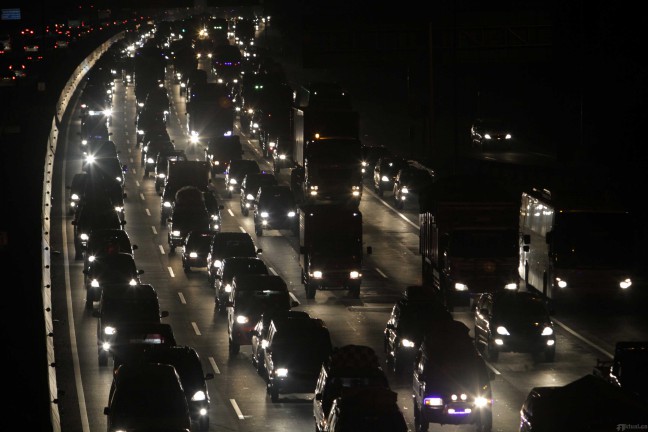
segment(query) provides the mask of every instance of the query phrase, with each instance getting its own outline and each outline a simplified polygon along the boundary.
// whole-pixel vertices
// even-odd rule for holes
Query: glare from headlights
[[[250,201],[254,200],[254,196],[251,194],[247,194],[246,199]]]
[[[490,135],[491,134],[486,134],[485,133],[484,138],[488,140],[492,139]]]
[[[510,283],[505,285],[505,289],[510,290],[516,290],[518,287],[516,283]]]
[[[218,268],[220,268],[222,265],[222,261],[220,260],[215,260],[213,264],[213,267]]]
[[[510,335],[510,334],[507,329],[503,326],[498,326],[496,330],[497,334],[504,335]]]
[[[232,291],[232,287],[231,284],[226,284],[224,290],[226,293],[230,293]]]
[[[628,278],[623,281],[621,281],[619,285],[621,289],[625,289],[629,288],[632,284],[632,283],[631,279]]]
[[[104,329],[104,334],[107,335],[112,335],[116,333],[116,328],[112,326],[106,326]]]
[[[552,328],[547,326],[546,328],[545,326],[541,334],[543,336],[549,336],[553,334],[554,332]]]
[[[409,192],[408,188],[407,187],[403,187],[401,190],[401,193],[406,194],[410,193]]]
[[[195,252],[190,252],[189,255],[190,258],[197,258],[198,256],[199,255]]]
[[[390,178],[387,176],[382,176],[381,179],[381,181],[386,182],[390,181]]]
[[[468,286],[462,283],[455,283],[455,290],[460,291],[466,291],[468,290]]]
[[[131,286],[133,286],[137,285],[137,281],[135,279],[131,279],[129,282],[130,287]]]
[[[102,345],[102,350],[105,351],[109,351],[111,347],[111,344],[108,342],[104,342]]]
[[[404,339],[402,340],[401,341],[401,346],[407,348],[411,348],[415,347],[415,343],[412,341],[408,339]]]
[[[204,391],[200,390],[196,392],[195,392],[191,398],[192,401],[203,401],[206,399],[206,395]]]
[[[278,368],[275,373],[276,376],[279,377],[286,377],[288,374],[288,369],[286,368]]]
[[[269,217],[269,213],[265,211],[262,211],[260,214],[261,217],[263,218],[267,218]]]
[[[99,281],[97,279],[93,279],[91,282],[91,287],[96,288],[97,288],[101,285],[99,285]]]
[[[263,349],[267,348],[267,347],[269,344],[270,343],[266,340],[264,338],[261,342],[261,346]]]
[[[236,322],[239,324],[246,324],[249,320],[249,318],[245,316],[241,315],[238,315],[236,318]]]
[[[288,217],[294,217],[296,216],[296,212],[292,211],[289,211],[288,213]]]
[[[350,279],[358,279],[360,277],[360,273],[357,271],[351,271],[349,275]]]
[[[566,288],[567,286],[567,282],[558,278],[557,279],[557,283],[560,288]]]
[[[424,400],[424,405],[427,406],[442,406],[443,404],[443,399],[440,397],[426,397]]]
[[[322,271],[317,270],[313,272],[313,277],[316,279],[321,279],[323,275]]]
[[[488,404],[488,399],[483,397],[476,397],[474,402],[476,407],[478,408],[482,408],[487,406]]]
[[[229,184],[232,185],[237,184],[237,180],[233,178],[232,177],[229,181]]]

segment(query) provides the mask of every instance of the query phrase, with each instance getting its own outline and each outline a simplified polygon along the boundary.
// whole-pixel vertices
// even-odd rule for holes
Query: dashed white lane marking
[[[184,293],[179,292],[178,295],[182,304],[186,304],[186,300],[183,294]]]
[[[193,328],[196,335],[199,336],[201,335],[201,333],[198,327],[196,322],[192,322],[191,324]]]
[[[230,403],[231,403],[239,419],[241,420],[245,419],[235,400],[236,399],[230,399]]]
[[[219,374],[221,373],[213,357],[209,357],[209,362],[215,374]]]
[[[175,277],[175,275],[172,268],[170,267],[168,267],[168,271],[169,271],[171,277]]]
[[[375,269],[383,278],[388,279],[387,275],[380,270],[380,269],[376,267]]]

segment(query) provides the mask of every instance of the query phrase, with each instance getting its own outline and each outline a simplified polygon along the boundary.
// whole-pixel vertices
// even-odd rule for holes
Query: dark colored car
[[[85,153],[87,144],[93,140],[108,140],[112,133],[109,132],[108,127],[108,118],[102,113],[97,113],[97,115],[87,116],[81,120],[80,143],[80,150]]]
[[[103,199],[97,198],[85,199],[83,204],[78,210],[72,223],[74,227],[75,259],[80,260],[84,259],[84,254],[91,231],[99,229],[123,229],[124,222],[120,216],[120,213],[116,211],[111,200],[104,196]]]
[[[475,120],[470,130],[472,145],[482,151],[489,150],[510,150],[514,147],[515,137],[511,125],[506,120],[499,118],[485,118]]]
[[[126,231],[122,229],[107,229],[97,229],[90,232],[87,243],[86,250],[84,256],[84,269],[87,269],[89,265],[97,259],[99,259],[106,255],[123,252],[133,254],[138,247],[137,245],[131,243],[130,237]]]
[[[232,288],[227,303],[229,354],[234,355],[238,354],[241,345],[251,345],[251,332],[263,313],[275,310],[288,310],[299,304],[291,298],[285,281],[278,275],[247,274],[237,276],[233,279]]]
[[[381,157],[388,156],[392,156],[393,152],[386,147],[378,145],[363,145],[361,151],[362,157],[361,161],[362,167],[362,173],[365,178],[372,174],[377,160]]]
[[[194,348],[187,346],[158,346],[152,345],[142,349],[135,349],[130,352],[127,347],[115,361],[115,370],[122,364],[131,364],[140,362],[165,364],[172,365],[176,370],[179,376],[188,405],[191,417],[192,423],[196,425],[198,430],[204,431],[209,429],[209,415],[210,397],[206,381],[214,379],[214,373],[204,373],[200,357]]]
[[[244,177],[249,173],[260,173],[261,170],[258,164],[255,160],[239,159],[231,159],[225,175],[225,185],[227,198],[231,198],[233,193],[239,191],[241,183]]]
[[[341,396],[334,400],[327,420],[327,432],[350,432],[361,431],[384,432],[408,432],[408,427],[402,412],[397,403],[397,393],[391,390],[379,387],[361,387],[343,392]]]
[[[419,197],[421,190],[434,181],[434,175],[429,169],[419,168],[412,166],[400,170],[397,175],[394,182],[393,191],[394,206],[399,209],[403,209],[406,204],[415,205],[418,209]]]
[[[171,253],[175,252],[176,247],[184,246],[187,235],[192,231],[206,231],[210,230],[211,222],[211,218],[204,204],[202,207],[198,206],[185,207],[181,206],[174,206],[171,216],[168,220],[168,231],[167,235],[169,248]]]
[[[220,267],[214,270],[214,281],[213,286],[215,290],[215,308],[224,313],[227,300],[231,291],[233,278],[238,275],[249,274],[269,274],[269,271],[264,261],[256,256],[233,256],[222,259]]]
[[[99,301],[104,286],[112,284],[127,284],[135,287],[141,283],[139,276],[145,272],[137,267],[133,255],[125,252],[120,252],[113,254],[106,255],[100,259],[96,259],[83,271],[86,290],[86,299],[85,303],[86,309],[91,309],[94,301]]]
[[[107,431],[111,432],[124,431],[172,431],[178,432],[191,430],[191,418],[187,401],[179,375],[174,366],[168,364],[141,362],[135,362],[121,365],[114,373],[108,399],[108,404],[104,409],[104,413],[107,417]]]
[[[394,372],[398,374],[411,370],[416,353],[423,339],[426,329],[436,325],[440,321],[450,321],[454,319],[440,298],[433,294],[424,295],[418,294],[416,295],[405,295],[397,301],[393,308],[383,333],[384,339],[384,350],[387,363]],[[416,290],[421,291],[426,287],[409,287],[408,291]]]
[[[144,142],[145,135],[151,136],[151,133],[155,131],[166,131],[166,117],[163,112],[151,110],[143,110],[138,114],[136,119],[137,143],[138,146]]]
[[[147,178],[151,172],[155,172],[158,154],[172,154],[175,150],[175,145],[173,141],[163,136],[155,136],[143,144],[141,155],[144,172],[143,177]]]
[[[246,174],[241,183],[240,190],[240,205],[242,216],[248,216],[250,210],[253,206],[259,189],[262,186],[274,186],[279,184],[274,174],[262,172],[260,173],[250,173]]]
[[[485,293],[481,295],[476,303],[474,315],[475,325],[475,344],[479,349],[484,351],[489,361],[497,361],[500,352],[519,352],[530,353],[543,356],[544,360],[548,362],[554,361],[556,340],[553,323],[550,316],[550,310],[544,298],[532,292],[516,291],[502,291],[494,293]]]
[[[264,230],[268,229],[272,230],[277,229],[289,229],[295,232],[298,228],[298,209],[292,192],[289,186],[283,185],[273,185],[269,186],[261,186],[253,203],[253,213],[255,232],[257,236],[263,236]]]
[[[263,313],[251,334],[252,364],[260,375],[265,374],[264,351],[268,344],[268,337],[271,321],[276,321],[282,319],[311,319],[311,315],[304,311],[286,310],[288,311],[271,311]]]
[[[301,319],[287,319],[280,318],[271,320],[267,342],[267,346],[264,350],[264,368],[267,381],[267,387],[272,402],[278,402],[280,394],[299,393],[311,393],[315,387],[322,365],[329,357],[332,351],[332,345],[329,332],[323,321],[317,318]]]
[[[215,233],[209,230],[197,230],[188,232],[185,241],[182,256],[182,264],[185,272],[189,272],[192,267],[207,267],[207,256],[209,252],[212,240]]]
[[[204,160],[210,162],[212,176],[219,174],[223,174],[227,171],[230,161],[242,158],[243,156],[243,149],[241,144],[239,135],[230,135],[209,139],[204,150]]]
[[[123,325],[130,323],[145,322],[152,322],[159,323],[160,319],[169,316],[168,311],[161,311],[157,293],[153,286],[148,284],[142,284],[135,286],[128,284],[105,285],[102,291],[97,310],[93,311],[93,316],[97,318],[97,345],[99,366],[106,366],[111,352],[111,346],[115,335]]]
[[[214,234],[207,259],[208,265],[209,280],[211,285],[214,286],[218,269],[222,266],[224,258],[233,257],[256,257],[263,251],[257,248],[251,236],[247,233],[233,231],[231,232],[221,232]]]
[[[77,211],[85,193],[85,189],[87,178],[87,173],[81,172],[74,175],[70,185],[65,189],[69,189],[68,198],[68,213],[73,214]]]
[[[393,191],[394,183],[396,176],[401,169],[408,167],[408,162],[403,158],[396,156],[381,156],[376,162],[373,173],[373,189],[381,198],[384,194],[384,191]]]
[[[458,425],[473,425],[478,432],[488,432],[492,431],[493,408],[492,387],[490,382],[494,376],[488,369],[484,360],[475,348],[469,335],[469,328],[460,321],[453,321],[429,329],[415,356],[412,378],[412,394],[415,431],[426,431],[430,423]]]

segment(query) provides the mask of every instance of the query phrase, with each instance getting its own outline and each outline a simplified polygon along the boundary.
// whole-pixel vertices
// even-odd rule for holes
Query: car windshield
[[[260,260],[253,260],[247,261],[237,260],[235,261],[228,261],[224,267],[223,272],[223,277],[227,279],[231,279],[234,275],[239,274],[268,274],[268,270],[266,265]]]
[[[518,234],[517,230],[463,230],[453,232],[450,240],[449,255],[452,257],[475,258],[495,258],[516,256],[518,252]]]
[[[539,321],[543,322],[548,320],[548,313],[544,302],[540,299],[532,299],[527,297],[507,296],[496,300],[493,307],[493,313],[495,317],[506,319],[532,321],[534,322]]]
[[[101,305],[101,312],[104,320],[109,321],[121,322],[126,321],[159,321],[160,317],[158,304],[155,300],[147,301],[138,300],[132,301],[121,299],[103,299]]]
[[[208,250],[211,242],[211,235],[190,235],[187,241],[187,248],[194,248],[200,250]]]
[[[271,309],[287,309],[289,304],[289,295],[287,291],[252,290],[248,291],[238,291],[236,299],[237,307],[240,307],[244,309],[266,310]]]
[[[213,252],[217,255],[222,257],[225,256],[230,256],[234,257],[239,256],[246,257],[252,257],[256,256],[256,252],[255,248],[253,244],[249,242],[237,240],[227,240],[229,241],[219,242],[214,245],[214,249]]]

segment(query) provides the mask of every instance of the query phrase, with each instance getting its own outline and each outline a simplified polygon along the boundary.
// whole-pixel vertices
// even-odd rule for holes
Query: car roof
[[[241,274],[235,276],[233,280],[237,290],[245,290],[284,291],[288,290],[286,283],[281,276],[269,274]]]
[[[150,284],[142,284],[134,286],[124,283],[119,284],[107,284],[103,286],[101,295],[105,298],[141,298],[146,299],[153,298],[158,299],[158,294],[154,287]]]

